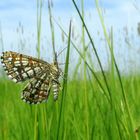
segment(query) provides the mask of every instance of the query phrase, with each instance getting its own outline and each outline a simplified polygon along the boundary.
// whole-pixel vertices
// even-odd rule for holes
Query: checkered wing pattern
[[[21,96],[21,99],[26,102],[30,104],[37,104],[47,100],[51,89],[51,87],[54,94],[54,100],[57,100],[59,89],[60,85],[58,79],[60,75],[60,70],[58,66],[57,60],[57,56],[54,63],[52,64],[50,64],[42,60],[25,55],[14,52],[8,51],[10,52],[3,52],[2,58],[1,56],[3,66],[9,78],[13,80],[15,82],[19,82],[24,81],[28,79],[30,80],[29,82],[24,89]]]
[[[42,60],[41,60],[25,55],[14,52],[8,51],[10,52],[3,52],[3,56],[1,57],[3,66],[5,70],[5,71],[10,79],[11,79],[15,82],[19,82],[24,81],[28,79],[30,79],[36,76],[37,75],[39,75],[43,70],[47,68],[48,69],[50,68],[50,64]]]
[[[47,101],[50,91],[51,86],[51,82],[48,74],[49,73],[43,72],[42,73],[32,79],[27,85],[23,91],[21,97],[22,100],[30,104],[37,104],[42,102]]]

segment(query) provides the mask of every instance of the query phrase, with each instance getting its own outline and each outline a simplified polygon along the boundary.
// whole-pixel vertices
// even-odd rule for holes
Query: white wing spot
[[[23,66],[28,65],[28,61],[22,61],[22,64],[25,65]]]
[[[31,70],[27,72],[29,76],[33,75],[33,70]]]
[[[17,71],[17,68],[15,67],[12,69],[15,71]]]
[[[15,73],[18,75],[20,73],[16,71]]]
[[[30,67],[25,67],[25,71],[27,71],[31,69]]]
[[[12,79],[12,76],[10,75],[7,76],[11,79]]]
[[[22,74],[23,77],[27,77],[27,74],[25,73]]]
[[[33,95],[36,91],[36,89],[33,89],[32,92]]]
[[[10,61],[12,61],[12,58],[10,57],[7,59]]]
[[[15,82],[17,82],[17,79],[11,79]]]

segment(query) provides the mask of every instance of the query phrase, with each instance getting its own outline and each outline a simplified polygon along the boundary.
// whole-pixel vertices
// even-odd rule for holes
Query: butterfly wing
[[[4,67],[7,74],[9,78],[13,80],[15,82],[25,81],[26,79],[30,79],[40,74],[47,66],[47,70],[48,69],[50,68],[50,64],[42,60],[38,59],[25,55],[14,52],[9,51],[7,52],[3,52],[3,55],[1,56],[3,67]]]
[[[32,79],[31,80],[27,85],[23,91],[21,97],[22,100],[30,104],[36,104],[40,103],[44,101],[47,101],[50,91],[51,86],[51,82],[48,72],[44,72],[42,73],[36,77],[35,77]]]
[[[27,85],[23,91],[21,96],[22,100],[28,103],[33,104],[37,104],[47,100],[50,92],[51,87],[53,87],[54,97],[55,101],[57,99],[59,87],[58,84],[59,83],[58,79],[60,75],[59,69],[57,63],[51,64],[48,63],[42,60],[38,59],[25,55],[14,52],[9,51],[7,52],[3,52],[2,58],[1,56],[3,66],[9,78],[10,78],[15,82],[19,82],[27,80],[25,79],[30,79],[29,83]]]

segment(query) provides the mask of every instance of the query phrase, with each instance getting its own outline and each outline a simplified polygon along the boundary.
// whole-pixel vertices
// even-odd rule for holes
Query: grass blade
[[[111,105],[112,107],[112,98],[111,91],[110,91],[108,83],[103,69],[99,56],[96,49],[92,38],[91,37],[87,27],[83,18],[75,2],[75,0],[72,0],[73,3],[78,13],[84,27],[90,40],[91,44],[96,56],[98,62],[101,69],[102,74],[107,88],[108,93],[109,93]]]
[[[111,104],[111,103],[106,91],[103,86],[96,74],[92,68],[89,64],[85,59],[83,55],[77,48],[73,41],[71,39],[71,43],[74,48],[79,55],[87,66],[90,71],[96,80],[104,94],[109,103]],[[55,22],[64,34],[67,38],[68,37],[67,33],[63,30],[63,28],[59,25],[55,19],[54,20]]]
[[[56,134],[57,138],[56,139],[58,140],[59,139],[60,129],[61,125],[63,128],[62,124],[63,126],[63,121],[62,117],[64,116],[63,112],[64,114],[64,110],[65,104],[64,106],[65,102],[64,99],[66,95],[67,91],[67,83],[68,71],[69,61],[70,47],[71,33],[71,20],[70,23],[69,30],[68,45],[66,57],[65,66],[64,75],[62,92],[61,94],[62,94],[60,106],[59,118],[58,122],[57,135]],[[60,138],[62,138],[61,136]],[[62,132],[63,134],[63,131]]]

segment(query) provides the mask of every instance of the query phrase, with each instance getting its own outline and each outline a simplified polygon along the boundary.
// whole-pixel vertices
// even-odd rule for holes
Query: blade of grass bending
[[[114,113],[117,125],[120,138],[121,139],[120,129],[118,128],[120,128],[118,123],[118,119],[116,115],[115,104],[114,105],[113,100],[111,92],[108,84],[107,79],[103,70],[103,68],[99,57],[96,49],[92,38],[91,37],[87,27],[83,18],[82,17],[82,16],[74,0],[72,0],[73,3],[77,11],[82,22],[84,26],[88,36],[91,42],[91,44],[97,59],[100,67],[101,69],[101,70],[104,80],[105,83],[110,97],[111,105],[112,108],[115,114]]]
[[[71,40],[72,45],[79,55],[83,60],[85,64],[86,64],[88,68],[95,78],[100,87],[104,93],[105,96],[109,103],[111,104],[111,102],[107,94],[100,81],[96,75],[92,68],[84,58],[83,55],[77,48],[73,41]],[[59,24],[60,23],[56,23],[58,22],[53,18],[53,19],[55,22],[59,27],[66,37],[68,37],[68,35],[67,34]]]
[[[64,99],[66,95],[67,89],[67,81],[68,73],[69,59],[70,47],[71,33],[71,20],[70,23],[69,30],[68,45],[66,57],[65,65],[64,76],[63,83],[62,94],[60,106],[59,118],[58,122],[57,135],[56,134],[57,138],[56,139],[58,140],[59,138],[59,132],[60,128],[63,124],[60,126],[60,124],[62,121],[62,116],[65,114],[62,115],[63,112],[64,114],[64,105],[65,107],[64,102],[65,104]]]
[[[119,69],[117,65],[116,60],[114,56],[114,54],[112,50],[111,44],[109,40],[109,37],[108,37],[104,23],[104,22],[101,12],[99,8],[98,0],[96,0],[96,5],[98,13],[101,23],[104,33],[104,35],[107,41],[111,54],[111,56],[113,60],[117,73],[119,80],[119,81],[121,88],[122,93],[126,108],[128,115],[131,121],[131,125],[133,130],[134,130],[134,126],[132,117],[130,112],[129,107],[126,96],[123,85]]]
[[[88,36],[90,40],[91,44],[96,56],[98,62],[101,69],[102,74],[107,88],[108,93],[109,93],[111,105],[112,107],[112,98],[111,91],[110,91],[108,83],[103,69],[101,62],[96,49],[92,38],[91,37],[86,25],[79,10],[74,0],[72,0],[73,3],[78,13],[83,25],[84,26]]]

